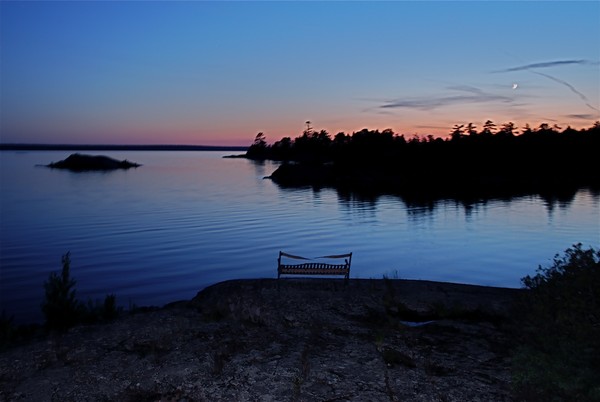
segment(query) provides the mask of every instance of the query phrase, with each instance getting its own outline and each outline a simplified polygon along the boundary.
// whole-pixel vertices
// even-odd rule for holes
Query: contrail
[[[597,64],[591,61],[582,59],[580,60],[563,60],[546,62],[534,63],[526,65],[500,70],[494,71],[495,72],[509,72],[525,70],[529,70],[535,68],[541,68],[552,67],[561,65],[576,64]]]
[[[508,72],[521,71],[525,70],[530,72],[547,78],[567,87],[568,88],[582,99],[587,107],[599,113],[600,109],[597,108],[591,105],[589,99],[584,94],[577,90],[574,86],[567,82],[551,75],[532,70],[534,69],[541,68],[545,68],[563,65],[577,64],[580,65],[598,65],[598,62],[584,59],[580,59],[576,60],[561,60],[545,62],[533,63],[510,68],[501,70],[494,71],[495,73]]]
[[[578,95],[584,102],[588,107],[600,113],[600,109],[593,106],[589,103],[589,99],[582,93],[579,91],[572,85],[565,81],[550,75],[528,69],[532,73],[545,77],[566,86],[568,88],[574,93]]]

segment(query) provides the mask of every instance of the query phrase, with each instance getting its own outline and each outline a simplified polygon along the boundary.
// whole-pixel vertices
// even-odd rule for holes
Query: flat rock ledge
[[[510,336],[505,326],[513,299],[520,290],[434,282],[384,279],[378,280],[295,279],[228,280],[205,289],[192,300],[174,303],[161,308],[124,316],[109,324],[76,327],[63,334],[52,335],[0,352],[0,401],[340,401],[511,401]]]

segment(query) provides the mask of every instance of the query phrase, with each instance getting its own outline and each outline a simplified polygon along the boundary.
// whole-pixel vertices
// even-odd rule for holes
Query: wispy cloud
[[[579,60],[562,60],[543,62],[535,63],[514,67],[494,71],[492,71],[496,73],[529,70],[540,68],[556,67],[556,66],[576,64],[581,65],[596,65],[599,63],[589,60],[581,59]]]
[[[600,118],[599,117],[599,115],[589,114],[567,114],[566,117],[574,119],[588,120],[592,120]]]
[[[441,107],[469,103],[496,102],[503,102],[508,103],[514,100],[509,97],[485,92],[478,88],[466,85],[450,86],[446,89],[462,92],[462,94],[450,95],[449,96],[435,97],[405,98],[390,100],[378,107],[383,109],[402,108],[424,110],[430,110]]]
[[[568,88],[572,92],[579,96],[587,107],[599,113],[600,109],[597,108],[591,105],[589,100],[583,93],[576,89],[573,85],[566,81],[558,78],[552,75],[533,70],[536,69],[554,67],[564,65],[598,65],[598,62],[581,59],[579,60],[562,60],[545,62],[533,63],[525,65],[494,71],[496,73],[520,71],[527,71],[542,76],[558,83]]]
[[[599,109],[595,107],[590,104],[588,99],[584,94],[577,90],[574,86],[567,82],[563,80],[547,74],[535,71],[530,71],[533,73],[545,77],[561,84],[565,86],[571,90],[572,92],[576,94],[583,100],[587,107],[598,112],[600,109]]]
[[[540,120],[544,122],[548,122],[548,121],[556,123],[559,121],[557,120],[552,118],[544,117],[540,117]]]

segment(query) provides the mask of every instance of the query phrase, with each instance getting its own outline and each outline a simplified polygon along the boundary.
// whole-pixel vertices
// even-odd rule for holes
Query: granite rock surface
[[[510,337],[504,326],[512,300],[519,290],[422,281],[389,280],[283,279],[229,280],[204,289],[192,300],[173,303],[164,307],[124,316],[109,324],[76,327],[65,333],[56,333],[0,353],[0,401],[381,401],[511,401]]]

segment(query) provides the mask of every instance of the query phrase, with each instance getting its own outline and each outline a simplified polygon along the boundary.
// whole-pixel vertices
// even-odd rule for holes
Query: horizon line
[[[158,151],[163,150],[176,150],[187,151],[210,150],[217,151],[221,150],[226,151],[247,150],[250,146],[214,145],[195,145],[173,144],[83,144],[59,144],[37,143],[0,143],[0,150],[133,150],[154,150]]]

